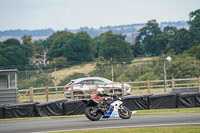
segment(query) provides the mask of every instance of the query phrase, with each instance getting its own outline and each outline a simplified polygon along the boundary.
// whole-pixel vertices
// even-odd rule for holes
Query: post
[[[45,87],[46,95],[46,102],[50,101],[49,100],[49,96],[48,98],[49,92],[48,86]]]
[[[71,87],[71,99],[74,100],[74,96],[73,85]]]
[[[55,74],[54,81],[55,79],[54,85],[56,88],[56,101],[57,99],[57,91],[56,78],[57,80],[56,73],[56,63],[54,59],[54,70]]]
[[[57,96],[58,92],[57,85],[55,89],[56,89],[56,99],[57,101]]]
[[[147,80],[148,93],[149,95],[150,93],[150,80]]]
[[[114,77],[113,66],[113,62],[111,57],[110,61],[111,65],[111,71],[112,81],[112,85],[113,95],[115,91],[114,90]]]
[[[200,77],[198,78],[199,88],[199,93],[200,91]]]
[[[172,89],[175,88],[175,82],[174,78],[171,79],[172,85]]]
[[[96,92],[98,88],[98,83],[96,83]]]
[[[33,96],[34,94],[33,93],[33,89],[34,88],[30,87],[30,102],[33,102]]]
[[[164,79],[164,91],[166,94],[166,72],[165,63],[165,59],[164,54],[162,58],[163,63],[163,67]]]
[[[111,64],[111,72],[112,80],[114,83],[114,75],[113,68],[113,64],[112,57],[110,62]]]
[[[122,80],[122,97],[124,97],[124,82]]]
[[[57,76],[56,78],[56,63],[54,59],[54,67],[55,77],[54,78],[56,83]]]
[[[26,80],[28,78],[28,74],[26,69]]]

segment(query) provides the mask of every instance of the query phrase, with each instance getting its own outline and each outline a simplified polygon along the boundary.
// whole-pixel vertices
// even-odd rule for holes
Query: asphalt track
[[[118,118],[102,119],[99,121],[92,122],[85,117],[79,118],[69,118],[53,119],[49,119],[27,120],[20,120],[14,121],[0,122],[0,133],[24,133],[37,132],[37,133],[41,132],[62,131],[84,130],[98,129],[115,128],[131,128],[150,127],[171,126],[192,126],[190,125],[200,126],[200,113],[198,114],[192,114],[170,115],[154,115],[136,116],[132,116],[131,119],[125,120]]]

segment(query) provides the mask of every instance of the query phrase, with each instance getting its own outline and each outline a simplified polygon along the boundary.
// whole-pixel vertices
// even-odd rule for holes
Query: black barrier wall
[[[48,116],[59,116],[64,114],[63,111],[63,104],[66,100],[67,101],[67,99],[65,100],[61,100],[57,101],[44,103],[40,104],[37,104],[36,107],[37,115],[35,116],[41,116],[39,117]]]
[[[128,109],[133,110],[144,110],[149,109],[149,107],[148,96],[146,95],[142,96],[128,96],[123,98],[124,106],[126,106]]]
[[[4,117],[4,105],[0,105],[0,119],[3,119]]]
[[[182,108],[195,107],[200,107],[200,93],[190,93],[188,94],[181,94],[177,95],[177,104],[178,108]]]
[[[5,105],[4,108],[4,118],[13,118],[28,117],[34,117],[36,113],[35,106],[35,105],[39,104],[37,102],[35,103],[29,103],[17,104]]]
[[[84,114],[84,112],[86,108],[85,102],[84,104],[82,101],[83,100],[76,100],[72,101],[64,102],[63,107],[64,116],[65,115],[73,115]]]
[[[45,116],[50,116],[69,115],[73,115],[84,114],[85,108],[86,110],[86,105],[80,100],[67,101],[67,99],[63,99],[65,100],[60,100],[58,101],[45,103],[41,104],[37,103],[26,103],[18,104],[4,105],[0,105],[0,118],[16,118],[24,117]],[[196,107],[200,107],[200,93],[180,94],[175,94],[171,93],[173,94],[153,95],[135,96],[131,96],[123,97],[124,105],[131,110],[138,110],[155,109],[176,108]]]
[[[172,108],[176,108],[177,106],[176,102],[177,100],[176,94],[172,94],[174,93],[170,94],[166,94],[158,95],[151,95],[148,97],[149,105],[149,109],[163,109]]]

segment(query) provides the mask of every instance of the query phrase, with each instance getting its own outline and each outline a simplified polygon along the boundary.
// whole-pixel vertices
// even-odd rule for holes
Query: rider
[[[95,92],[91,93],[91,99],[94,99],[92,100],[99,102],[97,101],[102,101],[106,99],[102,96],[109,96],[106,94],[105,93],[103,88],[98,88]]]

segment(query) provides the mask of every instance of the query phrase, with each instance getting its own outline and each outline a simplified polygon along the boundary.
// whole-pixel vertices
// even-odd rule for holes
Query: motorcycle
[[[96,121],[100,120],[101,116],[102,118],[119,117],[123,119],[129,119],[131,117],[132,113],[129,109],[124,106],[123,107],[123,103],[122,99],[115,95],[110,98],[104,98],[106,99],[98,102],[97,102],[91,99],[87,100],[83,100],[83,101],[86,105],[85,114],[88,119],[92,121]]]

